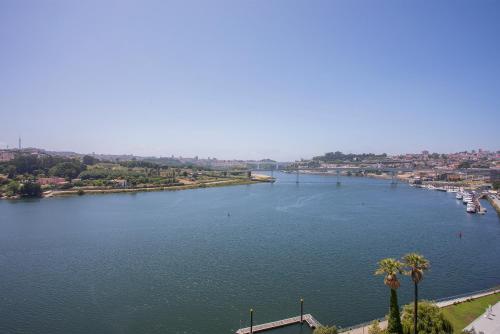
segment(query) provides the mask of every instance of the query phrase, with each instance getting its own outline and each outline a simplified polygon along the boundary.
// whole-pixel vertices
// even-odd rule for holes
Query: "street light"
[[[250,309],[250,334],[253,334],[253,309]]]
[[[300,300],[300,307],[301,305],[300,312],[300,321],[302,325],[303,322],[303,308],[304,300],[302,297]]]

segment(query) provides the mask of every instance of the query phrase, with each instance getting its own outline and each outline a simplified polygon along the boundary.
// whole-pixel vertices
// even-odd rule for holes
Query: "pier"
[[[310,314],[304,314],[302,318],[298,316],[276,321],[262,324],[253,326],[251,331],[250,327],[243,328],[236,331],[236,334],[251,334],[265,331],[299,323],[304,322],[312,329],[320,327],[322,325]]]

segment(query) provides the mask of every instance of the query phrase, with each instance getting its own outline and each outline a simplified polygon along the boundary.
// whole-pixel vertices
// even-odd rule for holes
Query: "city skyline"
[[[66,150],[48,149],[43,147],[29,146],[28,147],[22,146],[22,138],[18,137],[18,147],[13,147],[4,144],[4,147],[0,146],[0,151],[5,150],[8,152],[15,152],[21,150],[45,151],[49,153],[73,153],[81,156],[85,155],[98,156],[125,156],[142,158],[146,158],[150,157],[155,158],[197,159],[204,160],[208,160],[213,159],[217,160],[238,161],[263,161],[269,159],[276,161],[280,161],[277,159],[272,159],[272,157],[264,157],[251,159],[249,158],[221,158],[214,156],[200,156],[196,154],[191,156],[183,155],[164,154],[162,155],[143,155],[126,152],[119,153],[99,152],[78,152],[70,149]],[[500,150],[491,150],[479,148],[468,150],[462,150],[454,152],[440,152],[425,150],[418,152],[401,152],[397,153],[377,152],[348,152],[340,150],[332,150],[320,153],[307,157],[303,157],[293,160],[288,160],[288,162],[294,161],[307,160],[320,156],[329,152],[339,152],[345,154],[387,154],[388,157],[392,156],[419,155],[427,155],[438,154],[453,155],[461,153],[470,153],[468,154],[481,153],[498,154]],[[286,160],[280,160],[283,162]]]
[[[381,3],[342,1],[208,2],[77,2],[54,1],[49,3],[4,1],[0,5],[0,42],[5,51],[0,54],[0,117],[5,121],[0,134],[0,147],[15,147],[20,136],[24,145],[52,150],[85,153],[216,157],[220,159],[270,159],[290,161],[338,150],[350,153],[415,153],[425,151],[445,153],[476,149],[498,151],[500,115],[500,46],[496,42],[500,24],[498,2],[456,2]]]

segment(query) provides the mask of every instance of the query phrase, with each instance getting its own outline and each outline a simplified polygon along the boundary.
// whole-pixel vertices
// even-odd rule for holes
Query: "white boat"
[[[466,211],[469,213],[476,213],[476,207],[474,203],[470,202],[468,203],[467,204]]]
[[[463,196],[463,203],[466,204],[470,202],[472,202],[473,199],[472,198],[471,194],[467,193],[466,192]]]
[[[462,200],[463,196],[464,195],[460,192],[457,192],[456,197],[456,199],[461,200]]]

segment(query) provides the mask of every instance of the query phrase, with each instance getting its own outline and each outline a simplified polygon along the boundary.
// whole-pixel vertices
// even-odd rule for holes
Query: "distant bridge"
[[[305,172],[307,174],[311,174],[318,173],[336,175],[337,179],[337,185],[340,185],[340,176],[341,172],[363,173],[368,172],[380,172],[389,173],[391,176],[391,183],[396,185],[397,181],[397,174],[400,172],[410,172],[415,169],[409,168],[402,168],[379,166],[374,166],[372,167],[369,166],[365,167],[336,167],[314,168],[300,168],[288,169],[284,172],[292,173],[296,173],[296,183],[300,183],[300,174]],[[264,168],[262,169],[253,169],[253,171],[266,171],[271,172],[271,177],[276,169],[268,169]]]

